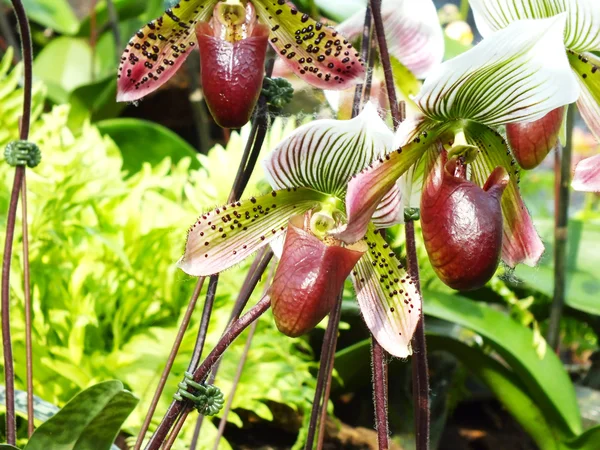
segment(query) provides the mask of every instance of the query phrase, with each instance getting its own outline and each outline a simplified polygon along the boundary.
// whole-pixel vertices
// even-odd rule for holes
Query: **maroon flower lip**
[[[514,123],[506,125],[507,138],[515,158],[521,167],[528,170],[532,169],[538,166],[552,149],[556,146],[565,114],[565,107],[561,107],[553,110],[540,119],[532,122],[524,123]]]
[[[288,225],[283,251],[269,294],[271,298],[273,314],[278,329],[287,336],[296,337],[311,331],[332,309],[347,277],[364,252],[340,246],[337,242],[331,241],[329,245],[314,235],[303,224],[305,216],[294,216]]]
[[[201,76],[203,91],[208,108],[218,125],[225,128],[238,128],[247,123],[257,102],[261,92],[268,41],[269,29],[265,25],[255,24],[252,35],[234,42],[230,42],[218,36],[213,36],[213,30],[208,23],[199,23],[196,28],[196,33],[199,46],[201,62]]]
[[[465,178],[466,167],[456,158],[451,158],[448,162],[445,150],[440,156],[425,184],[421,201],[421,222],[425,246],[431,263],[438,277],[451,288],[459,290],[472,290],[483,286],[494,274],[499,264],[502,247],[503,229],[502,211],[500,202],[503,192],[509,181],[505,168],[499,167],[492,172],[483,188]]]

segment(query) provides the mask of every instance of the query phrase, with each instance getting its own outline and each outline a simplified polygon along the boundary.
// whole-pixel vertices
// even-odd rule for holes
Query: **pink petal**
[[[125,102],[138,100],[157,89],[172,77],[192,51],[197,45],[195,33],[195,26],[198,21],[202,21],[209,17],[217,0],[184,0],[174,7],[169,9],[160,17],[141,28],[130,40],[122,56],[118,71],[118,86],[117,101]]]
[[[345,38],[338,32],[312,19],[306,14],[299,12],[295,6],[289,2],[279,1],[255,1],[254,5],[261,21],[271,27],[270,43],[282,60],[302,79],[315,87],[323,89],[345,89],[362,81],[365,75],[365,68],[359,54]]]
[[[284,334],[294,337],[302,335],[310,331],[331,311],[343,287],[344,282],[357,262],[364,254],[366,246],[361,246],[361,251],[334,245],[327,245],[311,233],[297,226],[302,224],[303,216],[295,216],[288,225],[283,252],[269,294],[271,298],[274,318],[278,329]]]
[[[223,271],[241,261],[285,232],[289,218],[312,209],[320,202],[327,200],[327,196],[310,189],[297,188],[275,192],[247,200],[226,205],[204,214],[199,219],[189,230],[184,255],[177,264],[183,271],[192,276],[208,276]]]
[[[412,353],[410,345],[411,339],[421,314],[422,304],[421,298],[412,280],[385,240],[371,228],[364,239],[370,250],[360,260],[352,273],[358,300],[363,317],[370,331],[384,349],[394,356],[404,358]]]
[[[573,189],[580,191],[593,192],[600,192],[600,154],[592,157],[584,159],[577,164],[572,184]]]

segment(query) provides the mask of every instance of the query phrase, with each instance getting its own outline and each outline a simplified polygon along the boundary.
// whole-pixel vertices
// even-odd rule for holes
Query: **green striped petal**
[[[509,150],[506,142],[500,134],[485,126],[472,122],[465,124],[464,132],[468,143],[479,147],[479,153],[475,161],[471,164],[473,181],[483,187],[490,174],[498,167],[504,167],[509,174],[510,181],[503,194],[501,203],[504,222],[503,227],[503,236],[502,259],[508,266],[514,267],[521,262],[534,267],[544,253],[544,246],[535,229],[530,215],[519,193],[519,169]]]
[[[368,103],[358,116],[350,120],[317,120],[300,127],[278,145],[263,163],[271,186],[275,189],[282,189],[290,187],[308,187],[340,198],[344,197],[349,179],[373,160],[390,151],[394,137],[393,133],[380,118],[373,103]]]
[[[184,254],[177,265],[187,274],[195,276],[208,276],[225,270],[241,261],[263,246],[285,233],[290,216],[303,213],[313,208],[319,203],[329,200],[329,196],[311,189],[299,188],[275,191],[266,195],[226,205],[203,214],[189,230]]]
[[[586,51],[600,50],[600,8],[597,0],[470,0],[478,30],[485,37],[495,31],[505,27],[514,21],[524,19],[535,19],[548,18],[561,13],[567,13],[567,19],[564,37],[564,43],[568,49],[579,52]]]
[[[369,250],[359,261],[352,272],[352,277],[362,315],[369,329],[380,345],[389,353],[397,357],[405,358],[412,353],[410,343],[413,334],[421,314],[422,306],[421,298],[416,288],[415,284],[386,241],[371,227],[364,238]]]
[[[517,122],[533,121],[542,117],[553,109],[576,101],[579,95],[579,86],[570,68],[563,43],[563,37],[566,15],[562,14],[549,19],[516,21],[486,38],[475,47],[459,56],[442,64],[437,72],[426,80],[416,102],[428,117],[441,121],[468,119],[491,126]]]
[[[593,135],[600,141],[600,58],[589,53],[579,54],[569,51],[568,55],[572,68],[576,72],[581,88],[581,94],[577,102],[578,109]]]
[[[118,71],[118,86],[117,101],[133,101],[141,98],[157,89],[172,77],[192,51],[197,45],[195,27],[198,22],[206,20],[212,16],[213,10],[218,0],[183,0],[172,8],[167,9],[163,15],[144,26],[131,38],[122,55]]]

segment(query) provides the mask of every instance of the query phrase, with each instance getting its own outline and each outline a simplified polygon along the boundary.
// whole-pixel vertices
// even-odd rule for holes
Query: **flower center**
[[[229,42],[236,42],[244,39],[252,35],[252,33],[256,19],[255,9],[251,3],[240,0],[225,0],[218,3],[215,7],[211,24],[217,36]]]
[[[330,231],[338,225],[340,220],[341,214],[337,207],[337,200],[332,198],[328,201],[320,203],[318,207],[313,210],[310,220],[310,229],[312,233],[320,239],[323,240],[327,237],[328,232]]]

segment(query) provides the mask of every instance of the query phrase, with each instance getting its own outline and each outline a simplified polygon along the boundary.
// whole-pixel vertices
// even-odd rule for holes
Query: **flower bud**
[[[551,111],[542,118],[532,122],[524,123],[512,123],[506,125],[507,138],[515,158],[521,167],[527,170],[537,167],[547,155],[557,144],[565,113],[565,107],[561,107]]]
[[[282,255],[269,292],[271,299],[273,313],[277,327],[283,333],[292,337],[300,336],[312,330],[332,309],[343,287],[344,282],[357,262],[366,250],[366,245],[362,242],[349,247],[341,247],[340,242],[331,238],[319,239],[310,230],[310,224],[305,221],[303,216],[295,216],[289,222]]]
[[[502,246],[503,230],[503,220],[500,200],[503,192],[509,181],[509,175],[503,167],[497,167],[489,177],[483,189],[465,178],[466,170],[456,157],[448,160],[444,151],[426,180],[421,200],[421,223],[425,246],[431,263],[438,277],[451,288],[459,290],[472,290],[483,286],[494,274],[499,264]]]
[[[210,23],[203,22],[197,25],[196,30],[201,62],[201,78],[203,91],[207,105],[217,124],[225,128],[238,128],[247,123],[258,100],[262,87],[269,31],[267,26],[257,23],[252,5],[249,1],[246,6],[247,14],[244,19],[235,6],[219,3],[215,9],[215,15]]]

